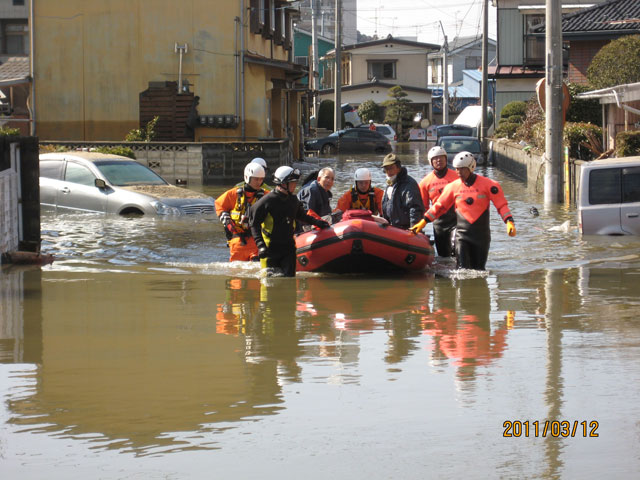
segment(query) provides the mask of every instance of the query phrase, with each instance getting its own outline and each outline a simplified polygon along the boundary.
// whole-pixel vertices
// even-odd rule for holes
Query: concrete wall
[[[18,227],[18,197],[19,179],[15,159],[11,157],[11,164],[10,168],[0,172],[0,253],[3,253],[17,250],[19,242]]]
[[[494,165],[502,170],[510,173],[521,180],[525,181],[529,191],[542,192],[544,184],[544,164],[542,158],[542,153],[532,150],[524,150],[523,146],[505,139],[500,139],[492,141],[492,152]]]

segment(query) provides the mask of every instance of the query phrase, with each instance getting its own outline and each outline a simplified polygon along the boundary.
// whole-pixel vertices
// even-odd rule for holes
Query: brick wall
[[[596,41],[593,40],[589,41],[571,41],[570,45],[568,82],[586,85],[588,83],[586,75],[589,66],[593,58],[603,46],[607,44],[611,40],[600,40]]]

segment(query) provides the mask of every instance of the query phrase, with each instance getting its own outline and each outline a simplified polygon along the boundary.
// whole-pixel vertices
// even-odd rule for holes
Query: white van
[[[452,124],[468,126],[473,128],[471,136],[479,137],[479,131],[481,126],[482,116],[482,107],[479,105],[472,105],[464,108]],[[491,136],[493,133],[494,115],[491,107],[487,107],[487,136]]]
[[[625,157],[627,158],[598,160],[582,163],[580,167],[580,178],[578,184],[577,200],[579,229],[581,233],[587,235],[640,235],[640,157]]]

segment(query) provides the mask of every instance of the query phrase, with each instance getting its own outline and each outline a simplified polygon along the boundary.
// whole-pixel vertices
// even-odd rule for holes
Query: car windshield
[[[129,162],[123,161],[100,161],[95,163],[96,167],[112,185],[117,186],[140,185],[165,185],[168,183],[154,172],[148,168],[134,161]]]
[[[444,139],[441,144],[445,150],[449,153],[455,153],[463,151],[467,151],[473,153],[480,153],[480,145],[478,141],[473,139],[464,140],[460,139],[456,139],[448,140]]]

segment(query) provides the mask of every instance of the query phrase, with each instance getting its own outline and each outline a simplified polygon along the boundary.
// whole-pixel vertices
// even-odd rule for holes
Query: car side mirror
[[[94,182],[95,186],[100,189],[104,189],[106,188],[106,184],[105,180],[97,178],[96,178]]]

